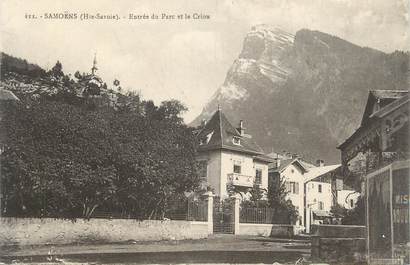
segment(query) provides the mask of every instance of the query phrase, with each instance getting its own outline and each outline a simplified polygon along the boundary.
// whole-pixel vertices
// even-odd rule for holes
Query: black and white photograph
[[[410,125],[409,121],[410,57],[410,2],[405,0],[23,0],[0,0],[0,264],[60,265],[217,264],[325,265],[410,265]]]

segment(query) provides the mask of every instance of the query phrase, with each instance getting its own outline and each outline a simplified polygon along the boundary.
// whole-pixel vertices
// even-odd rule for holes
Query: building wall
[[[261,188],[268,189],[268,164],[260,161],[254,161],[253,156],[248,154],[223,150],[214,150],[216,151],[202,152],[197,158],[197,160],[207,160],[207,185],[211,186],[214,190],[214,194],[223,198],[228,196],[226,187],[229,174],[233,173],[234,162],[237,161],[241,163],[241,174],[244,175],[255,177],[257,168],[262,169],[262,179]]]
[[[366,235],[366,226],[336,225],[312,225],[313,234],[311,238],[311,257],[315,260],[325,260],[328,262],[332,262],[344,264],[367,264],[365,255],[366,243],[365,239]]]
[[[296,226],[290,225],[267,224],[256,224],[244,223],[240,223],[239,226],[239,232],[234,234],[243,235],[262,236],[269,237],[267,236],[274,237],[281,237],[290,238],[298,234],[299,231],[297,230]]]
[[[337,203],[347,209],[351,209],[354,208],[356,206],[356,202],[357,202],[360,196],[360,193],[352,190],[339,190],[341,191],[337,191]],[[351,200],[353,200],[353,207],[351,205]],[[346,199],[347,197],[347,201]]]
[[[256,168],[258,167],[262,169],[262,183],[261,188],[267,189],[268,185],[268,163],[259,162],[255,162],[252,155],[237,152],[233,152],[228,150],[221,150],[221,184],[220,188],[221,192],[220,194],[222,198],[228,196],[226,188],[228,176],[228,174],[234,173],[233,172],[234,161],[240,162],[241,166],[241,175],[251,176],[255,177],[256,173]]]
[[[330,211],[332,204],[332,199],[331,184],[329,183],[313,181],[309,181],[311,182],[306,183],[306,204],[307,208],[310,205],[311,210],[319,210]],[[319,209],[319,202],[323,202],[323,209]],[[319,192],[319,185],[323,186],[322,187],[322,192]]]
[[[292,182],[298,183],[298,190],[299,190],[298,194],[296,194],[289,192],[286,199],[290,199],[295,207],[297,207],[299,213],[300,219],[301,217],[300,225],[304,226],[304,198],[303,177],[304,179],[303,173],[300,168],[292,164],[287,167],[287,168],[283,170],[281,174],[281,179],[282,177],[283,181]]]
[[[262,169],[262,180],[261,187],[267,190],[268,188],[268,163],[261,162],[259,161],[255,161],[254,164],[255,164],[255,168],[253,173],[255,177],[256,172],[254,171],[258,168]]]
[[[203,153],[198,156],[197,160],[206,160],[207,162],[207,185],[211,186],[214,190],[215,195],[219,195],[221,191],[221,152],[217,150],[215,151],[210,151],[206,153]]]

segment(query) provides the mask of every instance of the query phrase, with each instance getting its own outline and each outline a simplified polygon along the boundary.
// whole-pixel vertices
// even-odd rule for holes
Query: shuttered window
[[[299,194],[299,183],[297,182],[287,182],[285,183],[287,192],[291,193],[292,194]]]

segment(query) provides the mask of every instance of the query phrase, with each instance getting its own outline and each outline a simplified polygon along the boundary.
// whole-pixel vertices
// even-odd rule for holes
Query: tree
[[[341,218],[337,220],[343,219],[346,215],[348,210],[344,207],[339,204],[335,204],[337,205],[332,206],[330,212],[335,218]]]
[[[6,147],[0,156],[2,181],[5,188],[6,213],[13,216],[44,216],[74,218],[79,217],[90,218],[94,211],[116,211],[142,219],[164,217],[168,203],[184,193],[197,189],[199,182],[195,160],[196,146],[193,132],[178,119],[178,104],[167,105],[166,111],[150,102],[140,101],[142,112],[132,109],[124,109],[120,111],[105,105],[90,109],[85,105],[71,104],[63,99],[55,102],[54,98],[42,97],[37,101],[31,102],[29,109],[22,98],[23,104],[4,109],[0,125],[2,129],[1,144]]]
[[[251,196],[250,195],[250,200],[254,206],[255,207],[259,208],[260,207],[266,206],[266,200],[263,200],[266,194],[266,190],[261,188],[260,185],[255,183],[252,188],[248,191]]]
[[[63,67],[62,69],[62,65],[58,60],[55,65],[53,67],[49,73],[49,74],[58,79],[62,78],[64,76],[64,72],[62,71]]]
[[[286,189],[285,181],[278,176],[277,176],[270,179],[269,183],[268,192],[268,203],[269,207],[274,209],[273,219],[275,223],[286,224],[294,224],[298,217],[298,213],[295,207],[292,203],[287,197],[288,192]]]
[[[365,223],[365,199],[363,196],[359,197],[354,208],[349,210],[347,210],[346,214],[342,220],[342,224],[349,225],[364,225]]]
[[[79,71],[77,70],[74,75],[74,76],[77,80],[81,80],[83,77]]]

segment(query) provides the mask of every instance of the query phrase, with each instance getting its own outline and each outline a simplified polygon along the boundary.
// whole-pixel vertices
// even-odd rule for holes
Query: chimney
[[[321,167],[325,166],[324,160],[319,159],[317,160],[316,161],[316,165],[317,167]]]
[[[239,125],[239,127],[237,129],[239,132],[241,136],[243,136],[245,132],[245,129],[243,125],[243,120],[240,120]]]
[[[278,157],[276,160],[276,168],[279,168],[281,163],[281,161]]]

